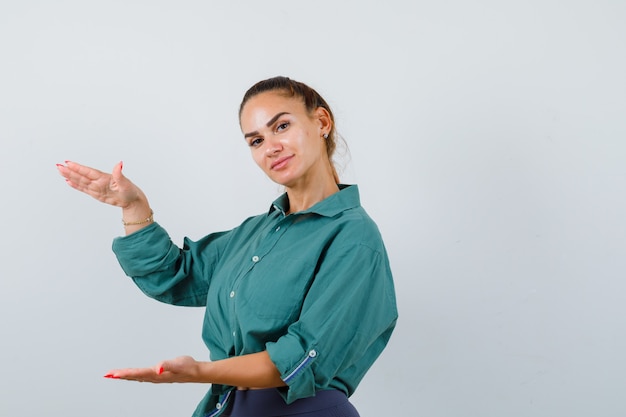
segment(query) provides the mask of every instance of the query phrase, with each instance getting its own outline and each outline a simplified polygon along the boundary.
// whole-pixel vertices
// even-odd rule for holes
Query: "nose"
[[[278,154],[282,149],[282,145],[280,141],[276,139],[266,139],[266,141],[268,145],[266,149],[266,154],[268,157],[271,156]]]

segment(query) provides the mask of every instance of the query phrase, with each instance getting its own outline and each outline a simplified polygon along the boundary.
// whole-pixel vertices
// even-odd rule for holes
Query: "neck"
[[[306,187],[297,187],[287,188],[287,192],[289,199],[289,209],[288,213],[294,213],[306,210],[321,201],[340,190],[333,177],[328,181],[319,181]]]

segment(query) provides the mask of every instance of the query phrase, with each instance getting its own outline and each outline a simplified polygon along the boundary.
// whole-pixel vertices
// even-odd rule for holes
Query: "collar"
[[[317,203],[308,209],[294,214],[301,214],[314,213],[323,216],[332,217],[346,210],[360,206],[360,197],[357,185],[339,184],[339,192],[334,193],[325,199]],[[286,192],[275,200],[268,211],[268,215],[278,209],[284,216],[289,207],[289,199]]]

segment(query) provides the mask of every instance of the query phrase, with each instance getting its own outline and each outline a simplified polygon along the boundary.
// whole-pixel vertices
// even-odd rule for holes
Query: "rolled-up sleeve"
[[[211,234],[196,242],[185,237],[183,249],[175,245],[171,240],[167,232],[158,224],[154,223],[132,234],[114,239],[112,248],[123,270],[145,294],[164,303],[187,306],[205,306],[211,270],[217,261],[224,244],[227,240],[226,232]]]
[[[315,391],[330,388],[340,389],[350,396],[366,372],[385,347],[398,319],[392,277],[384,247],[372,247],[355,238],[355,243],[345,244],[336,248],[331,245],[328,249],[305,299],[299,319],[289,327],[288,332],[276,341],[267,343],[266,348],[288,388],[283,394],[288,404],[298,399],[315,395]]]

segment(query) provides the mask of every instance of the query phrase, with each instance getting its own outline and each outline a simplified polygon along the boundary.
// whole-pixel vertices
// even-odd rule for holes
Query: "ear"
[[[333,123],[331,117],[329,113],[326,109],[322,107],[318,107],[314,113],[314,118],[319,122],[320,136],[321,136],[325,133],[330,133]]]

